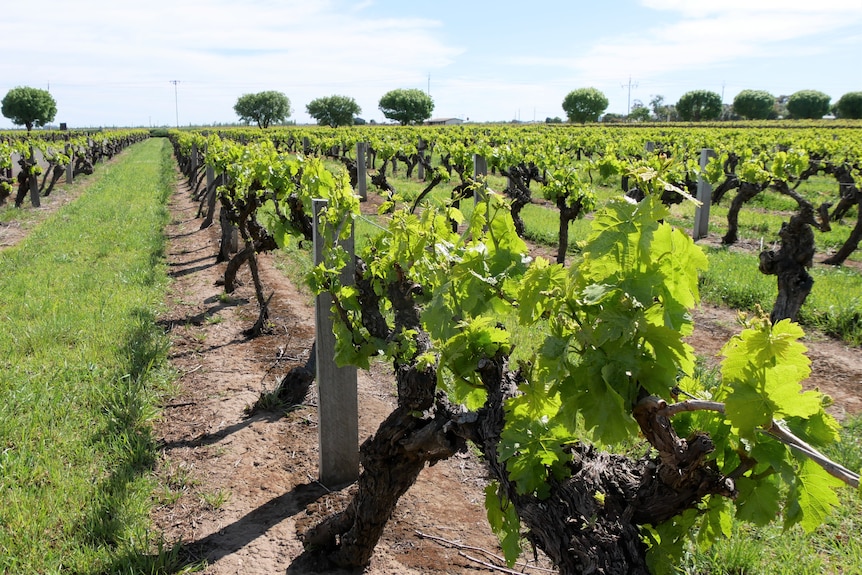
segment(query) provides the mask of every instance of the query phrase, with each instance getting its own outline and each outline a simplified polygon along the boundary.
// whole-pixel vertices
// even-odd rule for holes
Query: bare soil
[[[314,386],[307,404],[289,412],[246,414],[263,392],[272,390],[281,376],[306,361],[315,334],[310,294],[298,290],[273,265],[270,256],[262,256],[259,263],[267,295],[274,293],[270,305],[271,333],[248,340],[241,333],[255,322],[258,310],[247,268],[242,269],[243,285],[227,299],[217,282],[223,275],[225,264],[215,264],[219,231],[214,227],[200,231],[197,207],[183,183],[170,201],[172,220],[166,232],[168,238],[167,257],[173,281],[162,321],[172,341],[171,362],[181,374],[179,394],[166,405],[156,431],[163,448],[157,472],[165,488],[153,516],[156,529],[164,532],[167,542],[183,541],[193,558],[207,561],[206,574],[243,574],[302,573],[290,564],[303,550],[296,531],[345,506],[352,490],[330,492],[318,482],[318,454],[316,390]],[[481,551],[460,549],[439,540],[451,541],[500,554],[497,540],[488,526],[483,505],[484,471],[472,454],[462,454],[425,470],[417,483],[401,501],[366,572],[372,575],[488,572],[486,568],[458,553],[489,560]],[[395,406],[395,391],[392,377],[381,364],[358,376],[360,442],[371,435]]]

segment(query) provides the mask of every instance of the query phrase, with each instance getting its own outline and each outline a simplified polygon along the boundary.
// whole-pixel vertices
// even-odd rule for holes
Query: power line
[[[632,87],[637,88],[639,83],[632,83],[631,75],[628,80],[628,84],[622,84],[621,87],[624,88],[628,87],[627,116],[630,115],[631,101],[631,91]]]
[[[173,84],[175,89],[175,106],[176,122],[176,126],[178,130],[179,128],[178,113],[178,101],[177,86],[180,81],[178,80],[170,80],[172,81],[168,81]]]

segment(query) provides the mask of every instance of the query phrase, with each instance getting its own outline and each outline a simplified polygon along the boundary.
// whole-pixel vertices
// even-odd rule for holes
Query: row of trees
[[[655,96],[650,103],[652,111],[637,100],[627,119],[634,121],[660,120],[705,121],[717,120],[729,115],[728,119],[738,118],[753,119],[772,119],[782,117],[805,119],[815,119],[831,113],[841,118],[862,119],[862,92],[850,92],[845,94],[832,106],[830,95],[814,90],[801,90],[789,96],[776,97],[766,91],[746,89],[737,94],[729,111],[718,93],[706,90],[695,90],[683,94],[675,105],[665,105],[663,96]],[[603,93],[595,88],[581,88],[568,93],[563,101],[562,106],[570,122],[583,123],[598,120],[607,108],[609,101]],[[608,114],[606,120],[618,119],[616,115]]]
[[[255,123],[263,129],[274,123],[284,122],[292,112],[290,102],[287,96],[277,90],[242,95],[233,108],[242,122]],[[379,102],[379,108],[388,119],[396,121],[403,125],[419,123],[429,118],[434,108],[434,102],[430,95],[418,89],[396,89],[388,92],[382,96]],[[335,127],[364,123],[357,115],[361,113],[361,108],[351,96],[333,95],[314,99],[306,105],[306,112],[320,124]]]
[[[2,115],[11,120],[13,124],[23,126],[29,131],[34,127],[41,127],[53,121],[57,112],[56,102],[49,91],[30,87],[17,87],[10,90],[2,100]],[[286,120],[292,113],[290,99],[284,94],[276,90],[241,95],[233,108],[242,122],[257,124],[262,129]],[[380,100],[379,107],[386,117],[404,125],[419,123],[429,118],[434,108],[431,96],[417,89],[397,89],[386,93]],[[319,124],[335,127],[356,124],[361,108],[352,97],[339,95],[316,98],[307,105],[306,109],[309,115],[317,120]]]

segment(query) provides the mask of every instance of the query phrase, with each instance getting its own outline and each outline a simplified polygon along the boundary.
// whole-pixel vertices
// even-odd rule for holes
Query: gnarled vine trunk
[[[370,561],[373,550],[400,497],[413,485],[424,466],[451,456],[470,441],[476,444],[508,500],[515,504],[529,541],[545,552],[564,574],[611,573],[647,574],[646,549],[641,538],[640,524],[656,524],[697,505],[708,494],[735,496],[733,481],[719,474],[715,467],[704,463],[704,456],[713,449],[708,436],[697,434],[686,440],[676,436],[664,410],[666,403],[653,397],[644,398],[634,411],[645,437],[660,454],[656,457],[637,460],[605,453],[581,443],[569,446],[571,476],[561,481],[550,478],[550,498],[519,494],[496,450],[505,421],[505,401],[518,393],[519,374],[509,370],[507,356],[481,359],[478,372],[488,394],[485,406],[476,412],[464,413],[451,407],[442,395],[434,398],[437,368],[413,361],[394,365],[398,389],[398,406],[360,450],[363,469],[354,498],[344,511],[329,517],[300,536],[307,546],[300,563],[314,565],[324,572],[332,566],[363,567]],[[419,328],[419,314],[412,298],[418,287],[403,282],[389,288],[397,329],[416,329],[417,357],[429,349],[428,336]],[[362,306],[370,312],[364,326],[378,337],[390,330],[381,319],[375,294],[366,294]]]
[[[784,222],[779,233],[782,247],[776,252],[772,250],[761,252],[759,270],[766,275],[776,275],[778,283],[778,295],[770,316],[771,321],[775,323],[785,318],[796,321],[802,305],[813,287],[814,280],[807,270],[812,266],[814,251],[814,236],[810,224],[813,219],[813,213],[807,214],[804,209],[792,216],[789,222]]]

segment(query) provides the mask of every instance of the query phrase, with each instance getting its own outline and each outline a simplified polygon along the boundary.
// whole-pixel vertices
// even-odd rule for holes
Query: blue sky
[[[385,92],[396,87],[429,90],[435,102],[434,116],[482,121],[537,120],[564,115],[560,103],[570,90],[591,85],[603,91],[610,101],[608,112],[625,113],[636,99],[646,103],[656,94],[673,104],[686,91],[706,88],[722,95],[728,104],[741,89],[764,89],[778,96],[802,89],[819,89],[837,100],[843,93],[862,90],[862,0],[724,0],[715,3],[698,0],[552,1],[548,0],[477,2],[460,1],[410,2],[387,0],[155,0],[131,3],[101,0],[35,0],[14,10],[4,10],[0,23],[0,96],[20,84],[49,89],[59,105],[56,120],[72,127],[181,125],[236,121],[233,105],[241,94],[269,90],[283,91],[291,100],[294,121],[311,122],[304,106],[316,97],[340,94],[356,98],[365,119],[385,120],[376,105]],[[14,127],[8,119],[0,117],[0,129]]]

